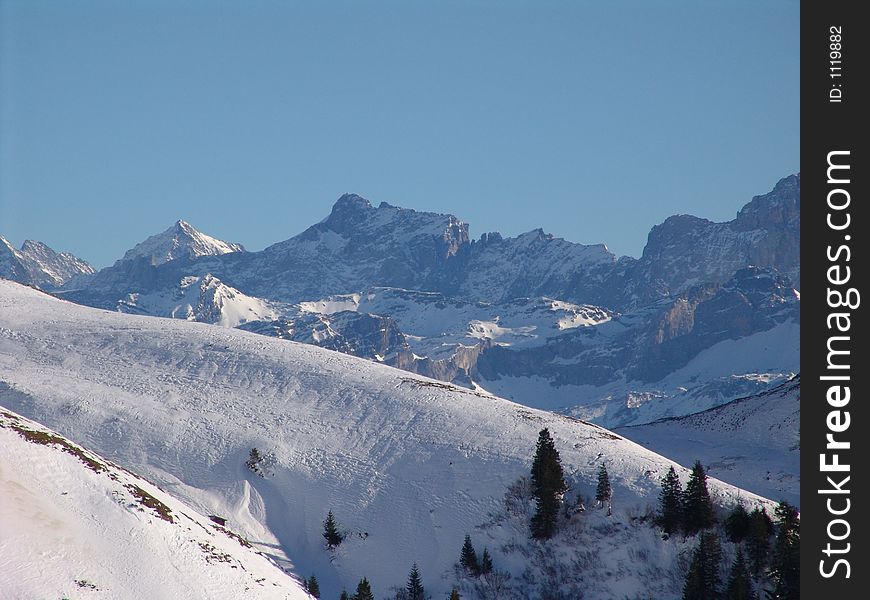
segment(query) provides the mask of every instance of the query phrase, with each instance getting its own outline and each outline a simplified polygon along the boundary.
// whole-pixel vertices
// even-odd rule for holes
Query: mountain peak
[[[186,221],[180,219],[172,226],[161,233],[151,236],[126,252],[122,260],[130,260],[142,258],[150,259],[153,265],[158,265],[180,258],[194,258],[200,256],[212,256],[245,251],[242,245],[227,242],[207,235],[199,231]]]
[[[337,210],[356,209],[369,209],[373,208],[370,202],[366,198],[354,193],[345,193],[337,200],[333,207],[333,213]]]
[[[26,240],[18,251],[4,238],[0,237],[0,276],[45,289],[53,289],[61,286],[76,276],[94,274],[94,268],[85,261],[69,253],[57,253],[46,244],[35,240]]]

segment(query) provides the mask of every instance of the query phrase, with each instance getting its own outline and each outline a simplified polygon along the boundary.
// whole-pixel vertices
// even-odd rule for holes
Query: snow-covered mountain
[[[215,256],[237,252],[244,252],[244,247],[239,244],[230,243],[212,237],[200,232],[184,220],[179,220],[171,227],[163,232],[150,237],[127,251],[121,261],[128,261],[144,258],[154,265],[158,265],[181,258],[193,258],[203,256]]]
[[[87,598],[187,600],[249,599],[302,600],[311,598],[296,581],[281,570],[263,551],[229,529],[200,514],[136,475],[38,424],[0,406],[0,498],[0,563],[0,594],[4,598]]]
[[[683,417],[666,419],[639,426],[618,428],[619,433],[657,452],[684,463],[700,458],[711,475],[768,497],[786,500],[796,506],[800,506],[800,375],[764,393],[737,399],[712,409]]]
[[[691,541],[663,540],[647,519],[663,475],[673,462],[598,426],[564,416],[527,408],[491,395],[420,377],[377,363],[307,345],[199,323],[123,314],[79,306],[7,281],[0,283],[0,404],[43,423],[144,476],[203,513],[226,516],[229,526],[300,576],[317,575],[325,597],[335,597],[365,575],[373,584],[378,598],[404,581],[412,560],[419,564],[429,593],[443,598],[457,582],[454,566],[466,532],[490,550],[497,569],[505,573],[504,599],[537,597],[541,590],[554,585],[573,597],[581,586],[586,600],[618,598],[678,598]],[[598,466],[606,464],[614,489],[613,516],[592,508],[570,518],[548,547],[528,539],[528,497],[521,478],[528,475],[538,431],[546,426],[553,435],[571,484],[570,501],[594,494]],[[739,496],[749,506],[766,500],[711,478],[710,491],[717,504],[732,505]],[[332,510],[347,537],[335,551],[326,550],[321,533],[326,510]],[[253,447],[265,457],[255,474],[244,465]]]
[[[85,261],[67,252],[57,253],[45,244],[37,241],[25,240],[20,249],[16,249],[4,238],[0,236],[0,277],[9,279],[44,289],[54,289],[60,287],[79,276],[91,275],[95,272],[92,266]]]
[[[195,232],[183,222],[129,251],[124,259],[85,281],[78,280],[62,295],[73,301],[102,308],[222,324],[338,350],[472,388],[482,388],[531,406],[566,411],[612,427],[694,412],[773,386],[798,371],[799,294],[799,235],[800,175],[783,178],[770,193],[753,198],[731,222],[717,223],[680,214],[652,229],[642,259],[616,258],[601,245],[586,246],[555,238],[538,229],[511,239],[492,232],[472,241],[467,224],[451,215],[420,212],[383,203],[376,207],[358,195],[344,194],[325,219],[296,236],[258,252],[222,252],[230,246]],[[723,351],[736,344],[758,361],[756,365]],[[723,362],[708,369],[711,353]],[[190,243],[191,236],[215,243]]]
[[[169,317],[233,327],[252,321],[261,321],[277,318],[284,310],[280,304],[248,296],[228,286],[212,275],[208,274],[201,277],[192,276],[183,278],[175,289],[163,289],[144,294],[132,292],[120,301],[115,308],[121,312]]]

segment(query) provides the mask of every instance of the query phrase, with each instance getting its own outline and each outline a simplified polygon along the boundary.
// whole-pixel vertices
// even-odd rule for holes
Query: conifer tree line
[[[667,536],[681,533],[687,536],[698,536],[683,588],[683,600],[796,600],[800,598],[799,577],[799,512],[787,502],[780,502],[775,511],[776,525],[763,507],[755,507],[750,514],[740,502],[732,509],[719,529],[706,481],[707,476],[700,462],[696,461],[685,489],[680,488],[680,479],[672,466],[662,479],[656,523]],[[727,579],[723,581],[722,553],[718,529],[723,530],[728,542],[737,546],[736,557],[728,570]]]
[[[484,548],[482,556],[479,560],[476,551],[472,543],[470,536],[466,534],[463,545],[460,552],[460,557],[459,564],[466,574],[474,577],[478,577],[493,572],[493,564],[491,556],[487,548]]]
[[[680,533],[685,538],[696,538],[683,585],[682,600],[800,600],[799,567],[800,517],[796,508],[785,502],[778,504],[773,520],[762,506],[755,506],[751,512],[740,502],[719,521],[708,487],[706,471],[700,461],[695,461],[684,489],[674,466],[670,468],[662,478],[655,524],[663,530],[665,540]],[[547,428],[540,430],[526,493],[534,500],[534,512],[529,522],[531,537],[544,543],[558,532],[560,512],[568,488],[558,451]],[[485,546],[480,554],[467,533],[460,548],[456,574],[462,587],[454,587],[446,600],[460,600],[460,588],[479,598],[501,597],[503,591],[510,589],[510,573],[495,570],[492,556]],[[425,590],[418,565],[413,563],[404,586],[392,588],[390,600],[432,600]],[[608,508],[608,516],[614,492],[605,463],[598,466],[595,499],[599,506]],[[345,538],[331,509],[325,518],[323,535],[328,549],[334,550]],[[364,576],[359,582],[354,593],[342,592],[340,600],[374,600],[371,584]],[[302,583],[312,597],[321,598],[317,578],[313,575]],[[726,564],[722,556],[734,556],[733,562]],[[723,552],[723,543],[733,544],[727,552]],[[571,518],[571,512],[566,509],[564,518]]]

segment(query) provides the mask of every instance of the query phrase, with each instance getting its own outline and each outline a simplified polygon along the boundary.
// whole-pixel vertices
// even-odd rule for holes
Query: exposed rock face
[[[271,321],[258,321],[243,325],[240,328],[248,331],[320,346],[329,349],[382,362],[389,356],[391,364],[398,353],[408,352],[404,336],[392,319],[369,314],[344,311],[327,316],[314,313],[303,313],[295,318],[282,318]]]
[[[800,174],[781,179],[771,193],[757,197],[740,210],[735,220],[724,223],[717,223],[687,215],[672,216],[651,231],[642,257],[636,266],[629,286],[641,300],[638,304],[663,296],[676,294],[693,285],[706,282],[720,283],[726,280],[739,268],[753,266],[774,268],[790,278],[794,287],[799,289],[800,265],[799,249],[800,241]]]

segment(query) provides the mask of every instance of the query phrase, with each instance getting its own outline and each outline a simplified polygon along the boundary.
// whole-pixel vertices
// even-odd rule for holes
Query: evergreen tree
[[[754,600],[750,575],[747,566],[742,550],[738,549],[738,552],[731,570],[723,600]]]
[[[706,531],[701,533],[698,543],[692,557],[683,591],[683,600],[714,600],[718,598],[721,580],[720,573],[721,549],[716,533]]]
[[[454,588],[448,598],[448,600],[460,600],[461,598],[459,593],[457,589],[455,588]]]
[[[353,600],[375,600],[371,587],[369,583],[365,577],[358,583],[355,595],[353,596]]]
[[[304,587],[309,594],[313,597],[319,599],[321,595],[318,582],[316,576],[312,575],[307,581]]]
[[[751,519],[750,515],[742,504],[738,503],[725,520],[725,529],[729,540],[733,543],[741,543],[749,534],[751,523]]]
[[[407,600],[426,600],[425,592],[419,572],[418,565],[414,563],[411,569],[406,587],[407,596]]]
[[[757,577],[762,573],[767,566],[770,548],[770,537],[773,527],[772,522],[764,509],[756,507],[750,515],[750,526],[748,535],[745,541],[746,548],[749,560],[749,567],[752,574]]]
[[[480,566],[476,552],[472,544],[470,536],[466,534],[460,557],[460,564],[469,574],[476,575],[480,573]]]
[[[340,596],[340,599],[338,600],[351,600],[351,598],[346,590],[343,590]]]
[[[596,501],[602,504],[608,503],[612,497],[612,488],[609,480],[609,476],[605,465],[603,464],[599,466],[598,479],[596,491]]]
[[[493,570],[493,565],[492,560],[487,548],[484,549],[480,566],[480,574],[485,575],[491,573]]]
[[[324,523],[324,529],[323,536],[327,543],[328,548],[332,549],[340,545],[343,540],[343,535],[339,532],[338,527],[331,510],[330,510]]]
[[[800,540],[799,528],[800,526],[799,515],[795,507],[784,501],[777,506],[775,513],[778,525],[773,554],[771,576],[775,584],[773,597],[778,600],[794,600],[800,598],[800,558],[799,554]]]
[[[693,535],[714,525],[715,519],[712,503],[707,486],[707,477],[704,469],[699,460],[695,462],[683,497],[684,503],[684,525],[687,535]]]
[[[547,428],[540,430],[535,456],[533,461],[531,475],[532,493],[536,502],[536,511],[531,521],[531,529],[533,537],[540,539],[549,539],[554,534],[563,494],[567,489],[559,455]]]
[[[680,479],[672,465],[661,481],[660,504],[658,519],[658,523],[662,528],[665,533],[670,535],[679,531],[682,526],[683,514],[683,504],[682,491]]]

